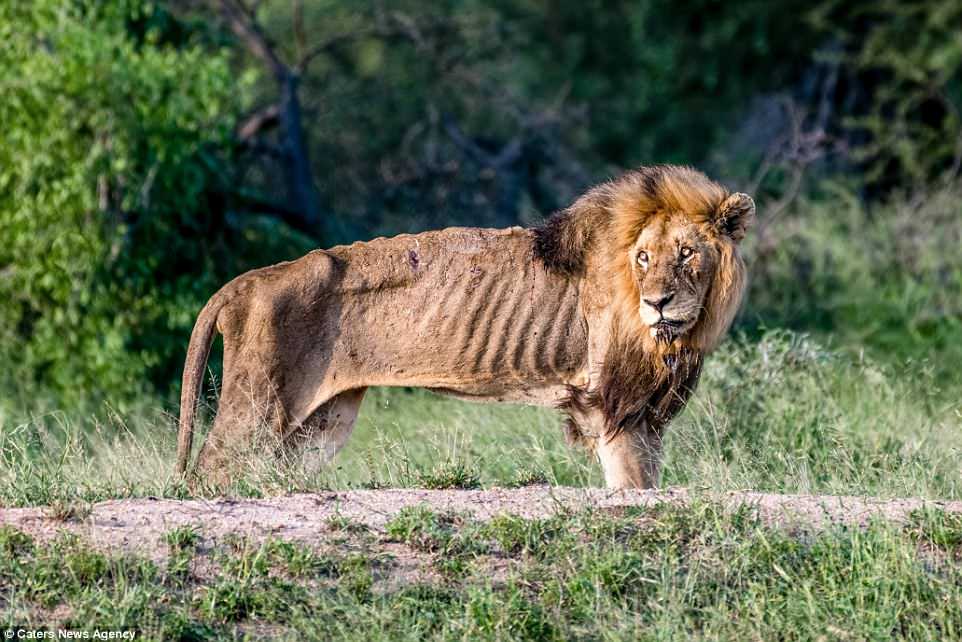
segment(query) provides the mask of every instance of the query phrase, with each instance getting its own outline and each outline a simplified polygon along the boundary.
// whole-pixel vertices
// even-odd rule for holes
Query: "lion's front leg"
[[[603,468],[606,486],[615,489],[638,488],[654,488],[658,482],[661,454],[661,436],[642,423],[612,436],[607,433],[604,415],[596,409],[586,408],[584,404],[575,403],[568,408],[569,420],[566,429],[568,442],[572,445],[581,445],[594,452]]]
[[[644,489],[656,487],[658,481],[661,457],[661,436],[643,425],[633,430],[625,430],[610,439],[603,435],[597,439],[596,453],[603,468],[607,488],[620,489],[637,488]]]

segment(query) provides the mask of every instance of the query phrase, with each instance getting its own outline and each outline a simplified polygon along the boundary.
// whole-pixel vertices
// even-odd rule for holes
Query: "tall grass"
[[[958,399],[947,401],[933,381],[933,371],[917,366],[884,365],[865,357],[827,350],[808,337],[783,331],[772,331],[756,342],[738,341],[709,360],[700,390],[681,417],[670,429],[663,482],[725,489],[748,488],[778,492],[864,494],[895,496],[958,497],[962,491],[959,461],[962,456],[962,406]]]
[[[702,383],[684,413],[669,427],[662,482],[723,490],[750,488],[779,492],[905,495],[945,498],[962,498],[962,478],[958,464],[962,450],[962,405],[934,391],[931,372],[916,365],[901,368],[827,349],[808,337],[785,331],[771,331],[756,341],[738,336],[710,358]],[[559,414],[546,409],[468,403],[415,390],[374,389],[365,400],[353,438],[335,460],[316,474],[296,459],[278,461],[261,455],[239,462],[244,474],[233,492],[250,495],[328,488],[464,485],[513,485],[532,478],[566,485],[601,485],[600,469],[583,451],[570,449],[562,438]],[[124,418],[108,412],[98,419],[73,419],[55,412],[12,423],[8,414],[0,435],[0,503],[37,504],[136,495],[182,495],[186,493],[172,475],[176,427],[172,416],[147,411]]]

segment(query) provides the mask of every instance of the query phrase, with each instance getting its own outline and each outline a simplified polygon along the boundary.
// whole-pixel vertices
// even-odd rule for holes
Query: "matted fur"
[[[746,197],[734,199],[726,189],[692,168],[673,166],[642,167],[589,191],[569,208],[553,216],[536,233],[535,251],[549,268],[588,279],[597,287],[610,290],[607,299],[612,310],[610,337],[597,388],[589,391],[573,391],[564,408],[574,415],[587,406],[599,408],[604,412],[608,437],[644,424],[658,432],[684,405],[698,381],[704,354],[713,349],[732,323],[742,299],[746,283],[746,269],[737,247],[755,211],[745,209]],[[715,266],[711,279],[697,323],[688,332],[668,343],[654,338],[638,314],[639,290],[627,255],[643,230],[659,217],[681,215],[698,226],[713,243]],[[574,420],[566,428],[570,439],[578,435]]]

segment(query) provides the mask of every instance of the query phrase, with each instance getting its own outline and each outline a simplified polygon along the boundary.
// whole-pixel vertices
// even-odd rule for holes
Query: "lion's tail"
[[[218,314],[223,306],[225,301],[223,296],[214,295],[208,302],[199,314],[194,326],[189,343],[183,374],[179,422],[176,472],[181,478],[186,475],[192,447],[194,425],[197,406],[202,387],[206,365],[215,334]]]

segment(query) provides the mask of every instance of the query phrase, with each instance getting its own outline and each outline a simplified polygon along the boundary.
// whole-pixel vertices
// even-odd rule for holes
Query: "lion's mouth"
[[[686,323],[682,321],[667,319],[661,319],[660,321],[651,326],[651,334],[654,339],[660,343],[669,344],[680,334]]]

